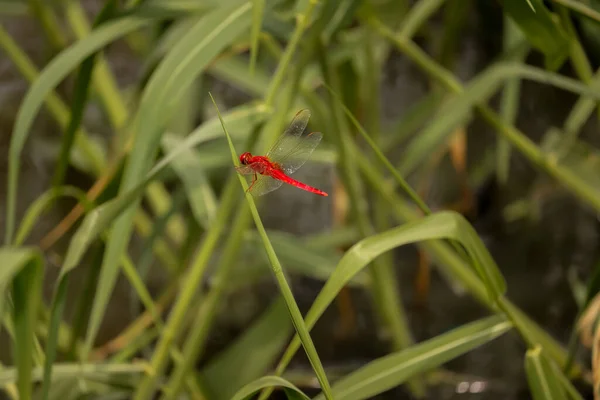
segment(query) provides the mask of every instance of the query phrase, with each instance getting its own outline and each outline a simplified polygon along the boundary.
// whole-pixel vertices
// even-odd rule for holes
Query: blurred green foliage
[[[581,398],[570,380],[589,377],[589,367],[574,361],[575,345],[566,349],[508,299],[501,265],[497,265],[471,224],[458,211],[433,211],[408,179],[437,167],[436,154],[449,154],[458,173],[465,173],[464,132],[476,115],[494,129],[498,139],[491,150],[493,161],[476,166],[477,183],[495,174],[503,184],[509,181],[511,152],[516,151],[588,207],[600,213],[597,150],[581,141],[578,134],[600,104],[599,80],[577,27],[588,35],[597,32],[600,18],[598,1],[497,1],[495,11],[503,14],[502,55],[466,83],[455,74],[456,53],[470,0],[189,0],[103,1],[91,24],[80,1],[49,2],[0,1],[1,18],[29,16],[40,25],[54,54],[43,67],[36,67],[19,43],[0,24],[0,49],[30,85],[16,116],[9,147],[4,245],[0,250],[0,315],[14,351],[11,365],[0,366],[0,384],[13,399],[108,396],[146,400],[160,392],[160,398],[226,399],[267,398],[275,388],[290,398],[308,398],[301,384],[286,378],[286,368],[302,344],[322,391],[316,398],[364,399],[404,384],[418,398],[424,396],[432,374],[447,362],[513,329],[526,345],[522,362],[534,399]],[[312,162],[335,173],[322,180],[334,188],[324,201],[338,217],[329,232],[303,237],[264,228],[259,212],[263,199],[244,194],[247,185],[233,168],[241,151],[263,154],[300,108],[311,108],[310,129],[325,133],[325,141],[314,153]],[[466,289],[492,315],[416,344],[400,296],[392,249],[415,243],[450,281]],[[390,353],[340,378],[323,365],[309,331],[347,285],[369,292],[379,328],[391,333]],[[55,152],[54,181],[21,218],[17,215],[22,157],[35,120],[44,107],[63,133]],[[550,130],[538,145],[515,125],[523,80],[531,80],[572,92],[579,97],[563,126]],[[209,336],[220,313],[234,314],[223,305],[239,291],[267,278],[272,271],[281,293],[253,324],[224,349],[206,358]],[[385,65],[391,54],[401,54],[423,72],[431,86],[430,93],[385,127],[381,86]],[[121,271],[131,286],[135,300],[144,310],[108,347],[97,344],[100,325],[110,317],[106,309]],[[143,73],[134,85],[121,88],[103,52],[116,41],[126,44],[143,62]],[[78,207],[39,243],[25,245],[46,211],[65,197],[76,198]],[[320,280],[324,285],[303,319],[288,282],[292,274]],[[90,103],[103,109],[111,133],[108,141],[90,130],[81,120]],[[227,110],[217,89],[212,103],[208,90],[215,79],[244,93],[248,101]],[[41,299],[42,280],[49,256],[61,265],[49,305]],[[88,192],[66,183],[67,170],[75,169],[97,181]],[[158,297],[148,289],[149,265],[155,261],[166,278]],[[79,268],[89,269],[85,286],[76,299],[67,294],[73,272]],[[60,83],[74,77],[73,95],[67,101],[58,91]],[[130,254],[128,245],[134,235],[145,243],[141,255]],[[542,54],[544,69],[524,64],[528,54]],[[440,14],[442,37],[434,42],[430,27]],[[597,285],[590,285],[581,312],[593,303]],[[66,322],[65,305],[78,304],[74,319]],[[52,246],[63,236],[69,240],[63,255]],[[431,53],[416,42],[432,40],[438,48]],[[499,111],[490,105],[491,96],[503,94]],[[556,73],[570,63],[577,78]]]

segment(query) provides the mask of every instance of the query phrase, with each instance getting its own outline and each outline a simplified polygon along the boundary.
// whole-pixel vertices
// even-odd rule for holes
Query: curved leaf
[[[231,400],[245,400],[250,399],[257,393],[263,389],[275,387],[279,387],[292,390],[304,399],[308,400],[311,399],[290,382],[280,377],[274,376],[266,376],[248,384],[241,389],[233,396]]]
[[[411,377],[421,373],[426,372],[476,348],[500,336],[512,328],[512,324],[501,316],[494,316],[470,323],[398,352],[377,359],[336,382],[332,389],[336,399],[355,400],[371,398],[383,392],[398,386]],[[324,397],[320,394],[315,400],[320,400]]]
[[[35,200],[28,209],[23,217],[15,238],[15,244],[20,245],[24,242],[43,212],[60,197],[73,197],[79,202],[83,204],[88,208],[91,204],[87,201],[86,193],[82,190],[76,187],[70,186],[64,186],[50,189]]]
[[[492,301],[505,292],[505,282],[494,261],[470,224],[459,214],[455,212],[439,212],[415,221],[410,222],[382,233],[364,239],[356,244],[343,256],[338,265],[312,305],[305,318],[306,328],[311,329],[322,314],[347,282],[374,259],[385,252],[405,244],[436,239],[452,239],[462,244],[470,257],[474,268],[480,279],[485,285],[488,295]],[[277,368],[277,373],[282,373],[300,345],[298,337],[295,336],[282,358]]]
[[[293,329],[291,322],[287,316],[287,311],[285,303],[282,298],[278,297],[263,314],[244,334],[225,350],[214,358],[201,372],[202,380],[205,384],[215,395],[214,399],[230,399],[233,394],[243,386],[258,378],[267,371],[280,353],[281,349],[286,343]]]

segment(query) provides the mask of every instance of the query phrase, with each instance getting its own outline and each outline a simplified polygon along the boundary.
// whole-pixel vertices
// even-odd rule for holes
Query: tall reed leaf
[[[318,379],[326,399],[332,399],[330,386],[324,370],[307,328],[287,282],[281,265],[265,230],[255,205],[252,195],[247,191],[248,187],[247,183],[244,177],[238,174],[241,185],[245,192],[247,201],[253,218],[258,231],[261,237],[280,291],[286,303],[295,329]],[[222,119],[219,111],[211,95],[214,104],[221,121],[222,127],[228,141],[230,147],[233,164],[239,167],[239,160],[229,134]]]
[[[358,400],[372,398],[379,394],[402,384],[411,377],[430,370],[497,338],[512,328],[512,324],[501,316],[492,316],[475,322],[470,323],[418,344],[412,346],[404,350],[376,359],[365,366],[337,381],[332,388],[335,398],[347,400]],[[314,400],[323,400],[322,395],[318,395]]]
[[[437,239],[452,239],[462,244],[470,258],[479,278],[485,285],[489,298],[492,302],[505,292],[505,281],[492,258],[472,227],[460,214],[453,212],[440,212],[408,223],[362,240],[347,251],[315,300],[304,321],[310,330],[339,292],[353,276],[368,265],[371,261],[387,251],[406,244]],[[291,360],[299,345],[299,337],[295,336],[283,356],[276,370],[278,374],[282,373]]]

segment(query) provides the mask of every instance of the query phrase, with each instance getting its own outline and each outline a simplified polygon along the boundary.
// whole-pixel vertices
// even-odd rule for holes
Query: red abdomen
[[[292,178],[288,176],[283,172],[280,169],[270,168],[265,172],[274,178],[282,181],[286,183],[299,188],[303,190],[323,196],[327,196],[329,195],[325,192],[311,186],[307,185]]]

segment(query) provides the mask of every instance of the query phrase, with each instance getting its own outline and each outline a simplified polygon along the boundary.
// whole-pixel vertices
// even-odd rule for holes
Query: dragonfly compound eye
[[[240,163],[244,165],[247,165],[249,162],[250,154],[247,152],[246,152],[240,155]]]

